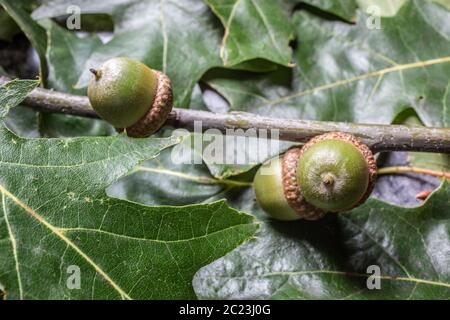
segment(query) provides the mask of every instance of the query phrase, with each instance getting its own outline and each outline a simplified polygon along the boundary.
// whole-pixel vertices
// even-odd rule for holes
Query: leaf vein
[[[52,225],[36,212],[6,189],[4,186],[0,185],[0,191],[2,195],[8,197],[26,212],[33,218],[48,229],[59,238],[68,245],[85,260],[89,264],[93,267],[95,271],[101,275],[120,295],[122,299],[130,300],[131,299],[120,286],[113,281],[104,271],[87,255],[74,243],[68,238],[57,228]]]

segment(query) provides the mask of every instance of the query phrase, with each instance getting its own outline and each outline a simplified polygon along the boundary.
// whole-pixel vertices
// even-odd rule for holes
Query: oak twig
[[[269,138],[274,137],[285,140],[303,143],[315,136],[328,132],[336,131],[350,133],[357,136],[375,152],[392,151],[415,151],[445,153],[450,153],[450,128],[432,128],[416,126],[360,124],[352,123],[303,120],[279,119],[265,117],[243,112],[218,113],[178,108],[174,108],[165,124],[177,128],[194,129],[194,122],[201,123],[202,130],[215,129],[224,132],[229,129],[233,130],[238,129],[246,130],[250,129],[261,130],[266,130]],[[87,97],[68,94],[40,88],[36,88],[28,96],[22,104],[43,112],[60,113],[93,118],[99,117],[91,107]],[[11,80],[6,77],[0,77],[0,85]],[[274,136],[275,129],[278,135]]]
[[[428,175],[436,177],[441,177],[450,179],[450,172],[432,170],[423,168],[412,167],[402,166],[395,166],[393,167],[389,167],[379,168],[377,172],[378,175],[401,174],[399,173],[415,173]]]

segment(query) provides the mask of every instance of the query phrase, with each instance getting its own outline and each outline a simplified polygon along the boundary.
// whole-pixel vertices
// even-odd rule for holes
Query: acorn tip
[[[94,75],[96,80],[100,79],[99,78],[99,72],[95,69],[94,68],[90,68],[89,71]]]

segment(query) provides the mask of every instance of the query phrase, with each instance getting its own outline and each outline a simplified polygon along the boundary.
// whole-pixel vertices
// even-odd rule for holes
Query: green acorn
[[[254,189],[258,203],[269,216],[279,220],[294,220],[299,219],[316,220],[321,218],[328,212],[339,212],[351,209],[363,203],[372,192],[376,178],[376,164],[371,150],[357,138],[350,134],[333,132],[318,136],[312,139],[301,148],[292,148],[283,155],[270,160],[258,169],[254,179]]]
[[[283,155],[270,160],[260,167],[255,176],[254,181],[254,188],[257,201],[266,213],[274,219],[287,221],[300,219],[315,220],[321,218],[325,213],[324,211],[316,208],[306,202],[300,191],[297,181],[297,165],[300,152],[300,148],[292,148]]]
[[[350,134],[334,132],[317,136],[304,145],[300,152],[297,170],[297,180],[303,196],[307,202],[327,212],[339,212],[349,210],[362,204],[369,196],[373,189],[376,178],[377,167],[374,157],[370,149],[356,137]]]
[[[129,136],[136,137],[147,137],[157,131],[165,122],[172,108],[173,97],[170,79],[163,73],[151,69],[139,61],[124,57],[117,57],[107,61],[97,69],[89,69],[94,75],[88,87],[88,97],[93,108],[101,118],[110,123],[120,131],[124,129]]]

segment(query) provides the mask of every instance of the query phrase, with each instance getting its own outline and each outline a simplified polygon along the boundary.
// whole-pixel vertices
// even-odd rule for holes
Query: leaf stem
[[[427,169],[414,167],[398,166],[393,166],[391,167],[379,168],[377,172],[379,176],[380,175],[398,174],[401,173],[415,173],[424,174],[436,177],[442,177],[450,179],[450,172],[438,171]]]

